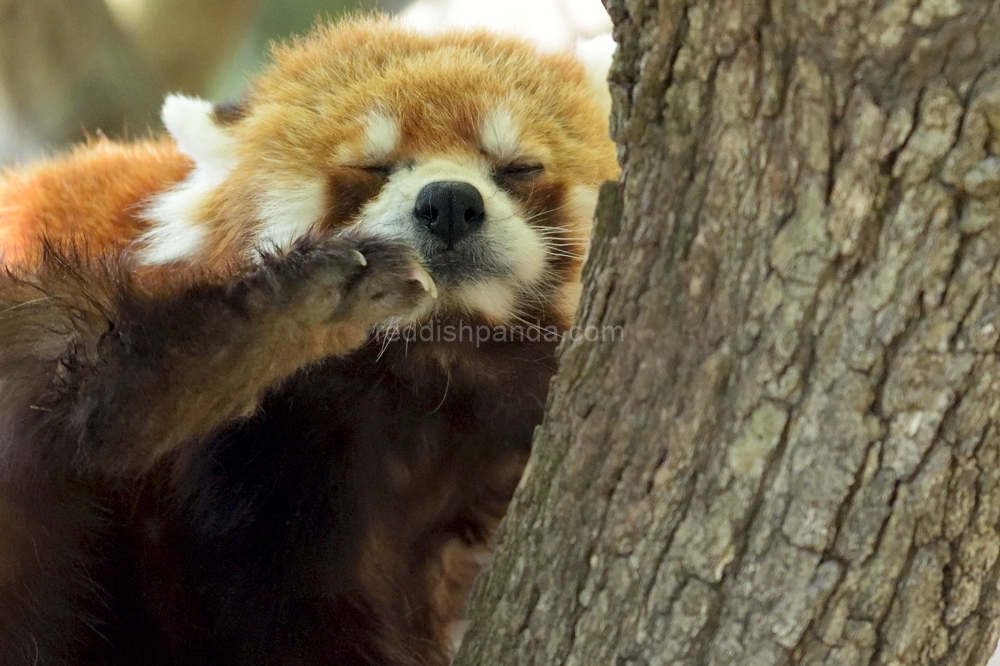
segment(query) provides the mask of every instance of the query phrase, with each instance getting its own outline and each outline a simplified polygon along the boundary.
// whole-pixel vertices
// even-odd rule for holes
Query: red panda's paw
[[[299,323],[311,327],[348,327],[360,332],[392,319],[411,319],[429,306],[436,296],[436,286],[420,262],[417,252],[400,243],[366,242],[336,238],[318,238],[306,236],[285,253],[265,256],[261,265],[250,273],[244,282],[249,302],[272,299],[278,309]]]
[[[335,315],[338,320],[357,325],[370,326],[391,321],[411,321],[430,309],[437,294],[437,288],[431,276],[423,266],[418,252],[403,243],[379,241],[362,241],[356,247],[365,261],[358,278],[349,285]]]

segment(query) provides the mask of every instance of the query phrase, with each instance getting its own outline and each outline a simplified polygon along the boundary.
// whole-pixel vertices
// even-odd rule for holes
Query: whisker
[[[449,365],[446,380],[446,384],[443,395],[439,404],[429,413],[432,414],[438,412],[445,403],[448,393],[450,387],[451,379],[451,369]]]

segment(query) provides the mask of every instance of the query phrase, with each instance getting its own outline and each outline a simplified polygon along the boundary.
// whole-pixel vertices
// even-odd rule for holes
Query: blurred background
[[[0,0],[0,166],[23,163],[52,153],[87,136],[142,137],[159,128],[158,111],[164,95],[175,91],[219,101],[236,97],[246,80],[266,63],[268,43],[307,31],[316,21],[334,19],[346,13],[381,11],[400,15],[401,20],[428,32],[449,26],[480,25],[529,37],[545,49],[571,49],[576,39],[610,31],[610,22],[599,0]]]

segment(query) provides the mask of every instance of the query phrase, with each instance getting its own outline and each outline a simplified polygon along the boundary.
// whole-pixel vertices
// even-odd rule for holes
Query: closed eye
[[[373,165],[361,165],[354,167],[369,174],[386,180],[391,174],[393,170],[393,166],[388,164],[377,164]]]
[[[544,171],[544,167],[541,163],[529,162],[515,162],[500,166],[494,169],[494,178],[521,179],[533,178],[539,175]]]

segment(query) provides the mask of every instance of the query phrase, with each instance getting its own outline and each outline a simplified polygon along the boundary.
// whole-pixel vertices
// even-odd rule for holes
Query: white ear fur
[[[611,100],[607,78],[614,54],[617,47],[611,34],[603,33],[592,38],[586,39],[577,39],[576,57],[583,65],[587,75],[589,85],[595,96],[608,113],[610,112]]]
[[[193,159],[198,167],[221,171],[228,171],[236,164],[235,148],[236,140],[215,122],[212,104],[202,99],[180,95],[169,95],[162,106],[161,117],[164,125],[174,139],[180,151]]]
[[[166,98],[161,115],[164,124],[174,139],[180,151],[194,160],[195,166],[185,179],[173,187],[153,197],[144,211],[144,215],[151,225],[137,241],[138,255],[141,262],[148,265],[157,265],[190,257],[202,250],[208,234],[201,220],[202,208],[236,164],[236,140],[215,122],[212,104],[201,99],[172,94]]]

